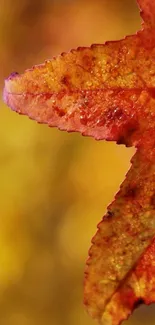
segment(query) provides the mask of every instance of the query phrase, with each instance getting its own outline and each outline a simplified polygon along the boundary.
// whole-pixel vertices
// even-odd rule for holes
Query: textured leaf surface
[[[93,240],[93,244],[90,250],[90,257],[87,263],[86,277],[85,282],[85,304],[89,306],[89,311],[93,317],[104,320],[103,324],[118,324],[120,320],[126,318],[131,311],[138,300],[143,299],[147,304],[149,295],[148,288],[148,282],[144,279],[148,276],[142,271],[141,266],[152,276],[153,270],[147,270],[146,262],[153,266],[153,255],[150,257],[151,250],[145,253],[143,263],[138,264],[138,269],[142,272],[137,274],[137,269],[134,271],[137,262],[147,247],[151,244],[155,231],[155,166],[154,162],[155,156],[155,151],[151,148],[149,143],[147,148],[139,149],[132,160],[132,166],[126,177],[126,178],[117,194],[114,202],[108,207],[108,211],[103,220],[98,226],[98,231]],[[150,290],[155,290],[150,280]]]
[[[148,127],[148,123],[147,119],[152,119],[154,99],[155,96],[153,88],[155,84],[154,76],[155,72],[155,54],[153,38],[154,34],[151,36],[149,31],[144,36],[141,32],[136,36],[131,36],[122,41],[112,42],[102,45],[94,45],[90,48],[79,48],[50,61],[26,71],[22,76],[12,75],[6,82],[4,97],[9,106],[21,114],[25,114],[41,123],[46,123],[51,126],[57,126],[61,129],[72,131],[78,131],[83,134],[93,136],[97,139],[104,139],[132,143],[137,140],[137,133],[142,132]]]
[[[92,241],[92,246],[90,250],[85,275],[85,303],[90,314],[104,324],[117,325],[130,314],[133,309],[138,303],[143,301],[147,304],[155,301],[155,251],[154,247],[155,221],[155,110],[155,2],[151,0],[138,0],[143,20],[143,29],[135,35],[129,36],[122,40],[113,42],[108,42],[103,45],[93,45],[89,48],[79,48],[47,61],[43,64],[26,71],[23,75],[13,74],[5,81],[4,98],[5,102],[14,110],[21,114],[25,114],[41,123],[46,123],[50,126],[56,126],[63,130],[80,132],[84,135],[92,136],[96,139],[112,140],[130,146],[134,146],[138,149],[132,160],[132,166],[115,199],[109,207],[107,213],[99,225],[98,230]]]

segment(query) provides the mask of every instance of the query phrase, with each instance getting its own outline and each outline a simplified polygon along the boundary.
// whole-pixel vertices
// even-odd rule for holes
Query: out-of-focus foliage
[[[90,325],[94,323],[85,313],[81,304],[83,285],[83,268],[88,249],[99,215],[102,217],[103,211],[111,200],[125,174],[129,167],[129,161],[134,149],[129,149],[109,143],[96,142],[91,139],[83,138],[76,134],[68,134],[36,124],[26,118],[21,118],[10,111],[1,102],[1,117],[0,140],[1,147],[0,160],[0,173],[1,177],[0,190],[1,197],[0,216],[0,236],[1,240],[0,251],[0,325]],[[138,20],[138,10],[134,0],[108,0],[85,1],[17,0],[13,5],[11,0],[1,0],[0,21],[0,46],[1,72],[0,76],[1,86],[5,77],[12,71],[22,72],[26,67],[43,61],[47,58],[80,45],[89,45],[93,43],[103,43],[105,39],[118,39],[139,29]],[[130,319],[126,324],[138,325],[143,323],[153,325],[153,308],[143,308]]]

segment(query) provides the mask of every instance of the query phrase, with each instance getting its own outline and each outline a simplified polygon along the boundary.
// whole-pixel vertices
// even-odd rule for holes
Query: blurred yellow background
[[[82,303],[83,297],[83,274],[89,246],[92,237],[96,231],[96,225],[101,219],[124,177],[130,165],[130,160],[134,150],[113,143],[99,142],[89,138],[85,138],[77,134],[68,134],[36,123],[11,111],[1,100],[0,153],[0,299],[0,325],[91,325],[95,324],[85,311]],[[23,72],[27,68],[35,64],[41,63],[52,56],[79,46],[88,46],[92,43],[101,43],[107,40],[118,39],[135,32],[140,26],[140,19],[135,0],[0,0],[0,84],[2,93],[4,79],[13,71]],[[155,306],[139,308],[125,324],[142,325],[155,324]]]

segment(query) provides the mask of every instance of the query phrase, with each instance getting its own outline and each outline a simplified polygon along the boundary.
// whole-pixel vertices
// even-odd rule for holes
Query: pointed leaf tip
[[[92,136],[96,139],[105,139],[128,145],[126,146],[136,145],[140,139],[140,134],[144,132],[148,122],[146,102],[151,112],[153,109],[153,102],[150,95],[155,83],[153,72],[154,70],[154,43],[150,38],[150,34],[145,34],[141,32],[136,35],[127,37],[123,40],[115,42],[108,42],[102,45],[94,45],[89,48],[79,48],[70,52],[48,61],[41,65],[36,66],[31,69],[26,71],[23,75],[13,74],[5,81],[4,101],[14,110],[21,114],[27,115],[31,118],[41,123],[45,123],[51,126],[57,126],[60,130],[77,131],[84,135]],[[143,115],[139,114],[140,108],[143,109]]]

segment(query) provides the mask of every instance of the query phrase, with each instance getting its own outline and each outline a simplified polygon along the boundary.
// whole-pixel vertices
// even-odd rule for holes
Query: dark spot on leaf
[[[89,55],[85,54],[82,59],[82,66],[87,70],[91,70],[91,69],[94,65],[95,58],[91,55]]]
[[[118,139],[117,141],[118,142],[116,143],[121,145],[122,144],[126,144],[126,140],[125,136],[121,135]]]
[[[150,200],[150,204],[154,207],[155,207],[155,194],[153,194]]]
[[[138,128],[137,121],[136,122],[132,124],[133,123],[129,124],[129,126],[127,128],[126,134],[127,132],[127,137],[131,137],[135,131],[137,131]]]
[[[54,108],[55,111],[59,117],[63,117],[65,115],[65,111],[61,109],[57,106],[55,107]]]
[[[114,217],[114,212],[110,211],[109,210],[105,216],[104,215],[104,220],[107,221],[112,220],[110,219]]]
[[[126,190],[124,196],[126,198],[133,199],[137,196],[138,188],[137,186],[132,186],[134,187],[129,186]]]
[[[125,144],[127,147],[132,145],[131,139],[134,133],[138,130],[139,126],[138,127],[138,122],[134,120],[132,120],[127,123],[125,123],[123,129],[122,127],[122,131],[119,137],[118,136],[117,144]]]
[[[71,86],[70,77],[69,75],[64,75],[61,79],[62,84],[63,84],[68,87]]]
[[[134,307],[134,308],[138,308],[139,306],[145,303],[143,299],[144,298],[140,298],[135,302]]]

